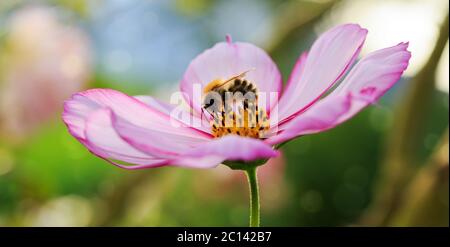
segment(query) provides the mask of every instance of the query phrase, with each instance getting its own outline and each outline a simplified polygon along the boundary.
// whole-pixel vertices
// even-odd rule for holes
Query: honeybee
[[[244,78],[245,76],[250,70],[248,70],[241,73],[226,80],[216,79],[212,81],[205,86],[203,90],[203,109],[207,110],[213,116],[225,110],[231,102],[227,102],[226,95],[233,96],[237,93],[244,95],[249,92],[253,93],[256,98],[256,87],[253,83],[249,81]],[[247,98],[244,102],[244,108],[248,107],[249,100]],[[233,99],[235,104],[236,99]]]
[[[262,124],[262,120],[267,122],[267,117],[264,110],[258,110],[257,88],[255,84],[245,78],[246,74],[251,70],[247,70],[226,80],[217,79],[212,81],[205,86],[203,90],[203,100],[202,111],[206,110],[212,117],[211,125],[213,129],[213,133],[216,137],[231,133],[248,136],[259,137],[258,132],[267,128]]]

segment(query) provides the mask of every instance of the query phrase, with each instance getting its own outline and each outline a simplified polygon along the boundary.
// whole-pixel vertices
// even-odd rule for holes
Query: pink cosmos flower
[[[399,80],[412,55],[407,51],[408,43],[403,43],[371,53],[352,66],[357,58],[368,31],[355,24],[348,24],[335,27],[320,36],[309,51],[302,54],[295,65],[281,96],[282,80],[278,68],[263,50],[249,43],[232,42],[230,37],[199,55],[190,63],[181,81],[181,91],[190,109],[182,112],[179,107],[159,101],[149,96],[138,96],[132,97],[111,89],[94,89],[76,94],[64,104],[63,119],[71,133],[94,154],[122,168],[129,169],[139,169],[171,165],[198,168],[211,168],[223,163],[234,169],[246,171],[250,190],[250,226],[259,226],[259,193],[256,169],[269,159],[278,155],[277,146],[299,136],[320,132],[332,128],[353,116],[365,107],[375,102]]]
[[[335,27],[321,35],[308,52],[304,52],[299,58],[283,90],[282,80],[279,70],[268,54],[261,49],[249,43],[233,42],[228,36],[226,42],[219,43],[197,56],[189,65],[181,81],[181,89],[191,109],[185,112],[192,121],[185,121],[170,114],[177,107],[160,101],[148,96],[131,96],[109,89],[93,89],[75,94],[64,105],[63,119],[72,135],[76,138],[94,154],[122,168],[135,169],[158,167],[167,165],[200,168],[210,168],[222,163],[229,163],[231,167],[236,161],[242,164],[269,159],[278,155],[278,151],[274,147],[296,137],[328,130],[350,118],[367,106],[374,103],[397,82],[408,65],[411,54],[407,51],[408,43],[403,43],[370,53],[353,66],[367,35],[367,30],[355,24],[347,24]],[[195,94],[195,84],[199,85],[203,92],[225,82],[229,77],[245,91],[281,93],[279,99],[260,110],[263,123],[255,123],[267,135],[260,135],[247,125],[242,128],[218,126],[214,124],[215,115],[209,114],[210,125],[194,126],[192,122],[202,122],[205,107]],[[172,121],[179,122],[177,126],[172,125]],[[276,117],[271,113],[277,108]]]

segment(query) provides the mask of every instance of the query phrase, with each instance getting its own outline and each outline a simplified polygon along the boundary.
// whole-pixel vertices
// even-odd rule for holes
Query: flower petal
[[[156,109],[152,108],[133,98],[119,92],[107,89],[93,89],[73,95],[71,99],[66,101],[64,105],[63,120],[68,127],[70,133],[75,137],[93,153],[98,156],[120,167],[128,169],[138,169],[150,167],[154,167],[169,164],[166,159],[152,155],[146,154],[134,148],[119,137],[111,125],[110,115],[114,112],[114,114],[118,115],[137,126],[143,126],[161,131],[180,138],[190,138],[194,140],[207,140],[211,138],[210,135],[195,129],[186,126],[180,123],[180,126],[176,127],[170,124],[170,116]],[[117,160],[134,164],[138,166],[126,166],[112,160]]]
[[[277,150],[274,150],[271,146],[266,144],[262,140],[234,135],[227,135],[221,138],[214,139],[206,143],[201,144],[196,147],[188,152],[184,153],[185,156],[192,157],[196,157],[213,156],[220,157],[224,160],[234,160],[251,161],[259,159],[265,159],[275,157],[279,154]]]
[[[216,79],[227,79],[246,71],[251,70],[246,74],[246,78],[255,83],[258,88],[259,92],[265,92],[268,96],[270,92],[280,92],[282,86],[281,75],[276,65],[267,53],[260,48],[248,43],[237,42],[233,44],[230,40],[227,42],[221,42],[197,56],[189,65],[181,81],[181,91],[185,93],[188,102],[197,112],[201,112],[201,102],[200,95],[195,95],[196,99],[194,99],[194,84],[199,84],[201,89],[210,82]],[[267,103],[267,111],[270,105]],[[270,102],[272,105],[276,102]]]
[[[341,116],[350,110],[352,101],[352,97],[350,94],[345,96],[338,96],[321,100],[305,112],[296,117],[286,124],[281,130],[279,134],[266,139],[266,142],[271,145],[275,145],[294,138],[301,135],[310,134],[323,131],[331,128],[337,125]]]
[[[267,142],[273,145],[288,140],[297,136],[319,132],[333,127],[352,117],[366,106],[375,102],[400,79],[403,72],[407,68],[411,54],[407,51],[408,43],[402,43],[392,47],[376,51],[368,55],[360,61],[355,66],[344,80],[334,91],[307,110],[280,128],[281,130],[279,135],[268,139]]]
[[[252,161],[258,159],[264,159],[277,156],[278,152],[262,141],[255,139],[236,136],[226,136],[222,138],[200,143],[194,147],[190,146],[186,143],[180,143],[180,139],[171,143],[176,145],[178,152],[168,153],[164,153],[168,150],[155,150],[155,143],[161,144],[160,148],[167,149],[166,145],[170,143],[169,137],[165,138],[159,138],[157,143],[149,134],[158,134],[147,130],[136,127],[141,131],[134,134],[141,134],[136,136],[132,142],[126,138],[127,144],[111,129],[111,121],[118,123],[114,119],[112,110],[106,109],[102,109],[93,113],[87,124],[86,135],[89,147],[93,147],[92,150],[101,157],[109,159],[116,159],[139,164],[138,156],[140,152],[133,149],[135,146],[147,153],[158,154],[158,158],[154,158],[154,167],[166,165],[195,168],[209,168],[214,167],[227,160],[235,160]],[[139,169],[153,167],[147,164],[133,167],[131,169]],[[124,130],[124,126],[118,125],[115,129],[119,129],[123,135]],[[132,157],[119,154],[117,152],[125,152]],[[142,143],[148,137],[150,141]],[[130,142],[134,147],[127,146]],[[126,166],[122,168],[130,168]]]
[[[177,105],[169,104],[146,95],[142,95],[133,97],[144,103],[150,107],[159,111],[165,114],[174,118],[183,123],[187,126],[190,126],[203,132],[210,134],[211,132],[211,128],[209,122],[204,118],[200,118],[201,116],[194,115],[187,111],[179,112],[176,114],[172,114],[175,112]]]
[[[65,102],[64,107],[63,119],[72,134],[78,138],[84,139],[83,133],[84,129],[84,119],[95,110],[107,107],[111,109],[116,114],[130,122],[138,126],[155,129],[167,133],[175,133],[179,135],[189,136],[193,138],[206,140],[211,138],[210,134],[204,132],[186,125],[174,118],[158,110],[153,108],[134,98],[117,91],[109,89],[92,89],[73,95],[71,99]]]
[[[180,156],[170,160],[170,164],[173,166],[181,167],[194,168],[204,169],[205,168],[213,168],[219,165],[224,162],[224,158],[220,156],[210,156],[196,157]]]
[[[378,50],[369,54],[358,62],[343,81],[330,95],[339,94],[345,94],[348,92],[353,92],[368,101],[374,102],[396,83],[400,78],[403,72],[407,68],[411,54],[407,49],[409,45],[408,43],[401,43],[395,46]]]
[[[284,92],[279,102],[279,112],[278,117],[281,122],[300,113],[313,104],[341,78],[357,57],[366,37],[367,30],[355,24],[346,24],[334,28],[321,35],[313,45],[308,54],[308,58],[305,63],[301,76],[297,76],[298,72],[295,68],[291,77],[297,80],[293,81],[289,91]]]
[[[177,135],[176,133],[162,132],[157,129],[138,126],[130,122],[116,114],[112,113],[112,123],[113,127],[117,133],[122,139],[135,148],[143,152],[156,157],[169,159],[179,155],[187,151],[201,143],[203,143],[208,140],[193,138],[189,136]]]
[[[292,87],[296,85],[294,83],[299,81],[304,71],[307,57],[308,56],[308,52],[303,52],[298,59],[291,73],[284,89],[283,88],[283,92],[289,92]]]
[[[349,74],[345,79],[328,97],[334,97],[338,95],[344,95],[350,93],[355,96],[355,99],[350,110],[342,116],[340,117],[339,122],[342,122],[352,117],[365,107],[376,102],[386,92],[400,79],[403,73],[408,67],[411,54],[407,49],[409,44],[407,43],[400,43],[398,45],[373,52],[358,62],[356,66],[351,70]]]
[[[112,160],[118,160],[133,164],[137,164],[139,168],[144,168],[155,167],[167,164],[167,160],[156,158],[147,154],[145,154],[133,148],[118,136],[112,127],[111,120],[111,110],[107,108],[102,108],[91,113],[86,120],[84,134],[85,138],[82,142],[92,153],[122,168],[131,169],[136,169],[137,166],[128,166],[122,165]]]
[[[297,82],[301,78],[304,71],[305,66],[308,53],[307,52],[303,52],[297,60],[285,86],[283,89],[283,94],[286,94],[286,92],[290,92],[296,84],[294,83]],[[271,109],[271,115],[270,122],[271,130],[270,130],[272,133],[277,131],[278,124],[280,123],[280,118],[278,114],[278,108],[276,104],[275,106],[276,108]],[[282,94],[281,98],[285,97]]]
[[[134,125],[114,115],[112,119],[114,128],[121,138],[135,148],[143,152],[154,156],[171,160],[171,164],[183,166],[196,159],[205,159],[209,162],[217,160],[218,157],[221,162],[227,160],[240,160],[249,161],[261,158],[268,158],[276,154],[272,147],[257,139],[247,138],[231,135],[222,138],[203,141],[193,140],[187,137],[173,136],[167,133],[161,133],[155,130],[141,127]],[[216,158],[206,159],[211,156]]]
[[[150,107],[166,114],[166,115],[170,115],[171,111],[177,106],[169,104],[147,95],[140,95],[136,96],[132,96]]]

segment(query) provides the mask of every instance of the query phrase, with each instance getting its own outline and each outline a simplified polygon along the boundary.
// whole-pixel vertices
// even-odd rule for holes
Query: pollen
[[[212,117],[210,122],[213,136],[217,138],[232,134],[254,138],[263,138],[267,132],[270,124],[268,115],[263,107],[258,107],[258,94],[257,88],[253,82],[237,77],[232,79],[229,83],[223,83],[227,81],[217,79],[210,82],[204,89],[205,94],[204,99],[203,109],[209,112]]]

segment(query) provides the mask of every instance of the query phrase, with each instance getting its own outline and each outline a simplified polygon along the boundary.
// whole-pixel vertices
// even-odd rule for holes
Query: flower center
[[[263,107],[258,107],[258,91],[255,84],[243,78],[246,72],[227,80],[216,79],[207,84],[204,89],[203,104],[203,109],[210,113],[213,119],[210,122],[213,136],[217,138],[225,135],[232,134],[255,138],[263,138],[269,127],[269,121],[267,113]]]

